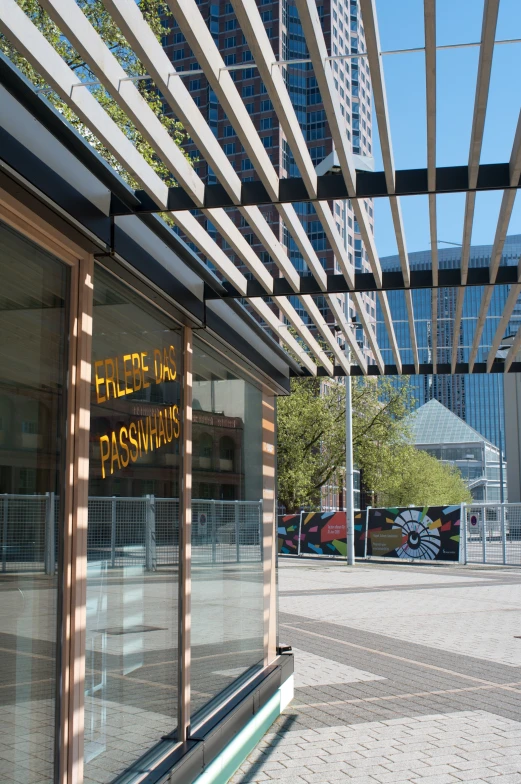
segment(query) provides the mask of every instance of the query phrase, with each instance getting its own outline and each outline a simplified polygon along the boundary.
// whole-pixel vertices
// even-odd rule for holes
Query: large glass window
[[[233,685],[239,677],[262,664],[264,655],[262,538],[262,392],[203,342],[197,339],[194,343],[193,370],[193,435],[192,574],[192,657],[191,680],[192,714],[209,705],[214,697]]]
[[[0,222],[0,648],[0,780],[5,784],[54,781],[55,767],[54,756],[58,662],[57,647],[59,597],[57,559],[62,519],[63,436],[65,432],[65,411],[68,271],[67,267]]]
[[[181,327],[104,271],[96,268],[94,283],[88,542],[85,720],[85,782],[102,782],[126,768],[165,734],[175,728],[177,719],[178,559],[181,419],[182,349]]]

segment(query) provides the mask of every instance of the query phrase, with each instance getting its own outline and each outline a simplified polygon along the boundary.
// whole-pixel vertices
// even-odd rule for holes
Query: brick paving
[[[353,570],[336,561],[279,560],[280,640],[296,648],[295,699],[231,780],[233,784],[277,781],[286,784],[385,784],[395,782],[406,784],[521,784],[521,638],[521,573],[521,569],[399,564],[357,564]]]

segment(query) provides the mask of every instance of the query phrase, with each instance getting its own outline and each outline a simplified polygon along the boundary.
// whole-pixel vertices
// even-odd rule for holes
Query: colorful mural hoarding
[[[298,543],[300,520],[300,513],[279,516],[277,522],[278,552],[287,555],[298,555]]]
[[[346,512],[339,512],[315,513],[311,512],[302,514],[302,520],[300,542],[300,554],[327,555],[340,555],[346,558]]]
[[[291,514],[278,517],[278,553],[292,555],[322,555],[347,557],[346,542],[346,514],[344,510],[335,512],[305,512],[297,514]],[[365,527],[365,512],[355,512],[355,540],[356,556],[364,556],[364,541],[359,542]]]
[[[363,530],[359,538],[365,548],[365,538],[367,534],[367,555],[377,557],[389,557],[406,559],[459,561],[460,540],[460,505],[443,507],[369,509],[367,532]]]

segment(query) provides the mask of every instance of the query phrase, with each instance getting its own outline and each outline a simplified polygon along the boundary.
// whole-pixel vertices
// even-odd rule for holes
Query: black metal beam
[[[433,364],[420,364],[418,375],[413,364],[402,364],[402,374],[398,373],[396,365],[386,364],[382,375],[376,365],[368,366],[368,376],[394,376],[433,375]],[[452,375],[451,363],[438,363],[435,375]],[[475,363],[471,374],[487,374],[487,362]],[[496,360],[491,367],[490,373],[504,373],[504,360]],[[461,362],[456,364],[455,374],[469,374],[469,363]],[[521,362],[512,362],[508,373],[521,373]],[[351,376],[364,376],[361,368],[357,365],[351,365]],[[346,373],[341,366],[334,366],[334,377],[344,377]],[[302,367],[300,375],[291,371],[290,376],[312,376],[307,369]],[[319,366],[317,375],[321,377],[330,377],[324,367]]]
[[[480,165],[476,189],[469,189],[468,165],[436,168],[436,186],[434,191],[428,191],[427,169],[396,170],[394,195],[401,196],[450,193],[475,191],[502,190],[520,187],[521,180],[514,186],[510,185],[509,163]],[[304,182],[301,178],[287,178],[279,181],[278,199],[271,199],[265,187],[260,181],[242,183],[240,204],[235,204],[222,184],[206,185],[204,192],[204,207],[208,209],[315,201],[309,198]],[[384,172],[371,172],[358,170],[356,181],[356,198],[379,198],[390,196]],[[351,197],[341,172],[318,176],[317,186],[318,200],[347,199]],[[111,215],[118,215],[161,211],[145,191],[137,190],[135,194],[138,203],[131,208],[114,196],[111,205]],[[168,199],[168,211],[195,210],[197,206],[181,187],[169,188]]]
[[[411,289],[453,288],[462,287],[460,269],[440,269],[438,273],[438,286],[433,286],[432,270],[411,270]],[[490,284],[488,267],[470,267],[468,271],[466,286],[506,285],[518,283],[518,266],[500,266],[495,282]],[[327,276],[327,293],[366,292],[378,290],[373,273],[355,273],[355,288],[350,290],[343,275],[337,274]],[[313,276],[300,277],[300,287],[298,291],[294,290],[286,278],[273,278],[273,296],[289,296],[297,294],[306,294],[319,296],[324,294]],[[382,276],[382,291],[405,290],[401,271],[383,271]],[[240,299],[244,296],[227,282],[223,282],[224,293],[208,287],[205,292],[205,299],[214,299],[225,298]],[[264,297],[268,296],[262,284],[255,280],[248,280],[246,298]]]

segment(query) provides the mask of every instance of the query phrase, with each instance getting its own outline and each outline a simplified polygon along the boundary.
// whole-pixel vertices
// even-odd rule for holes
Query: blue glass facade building
[[[495,445],[500,445],[500,429],[504,433],[503,379],[501,374],[482,375],[425,375],[410,377],[418,407],[435,398]],[[454,332],[454,322],[458,289],[440,288],[438,292],[437,317],[437,362],[450,362]],[[413,290],[413,301],[420,363],[431,363],[433,358],[431,290]],[[458,343],[458,361],[468,361],[482,299],[486,287],[468,287],[465,292],[462,318]],[[398,342],[404,364],[413,362],[405,298],[402,291],[390,291],[388,297]],[[510,286],[495,286],[482,335],[476,361],[486,360],[503,309],[509,293]],[[517,265],[521,254],[521,235],[507,237],[500,265]],[[439,269],[459,268],[461,263],[461,247],[438,249]],[[489,267],[492,246],[488,246],[471,246],[469,267]],[[378,338],[385,362],[393,363],[393,359],[380,308],[377,311]],[[419,270],[431,268],[431,251],[409,253],[410,268]],[[400,271],[399,256],[381,258],[382,270]],[[514,312],[507,333],[516,332],[521,314],[518,306]]]

